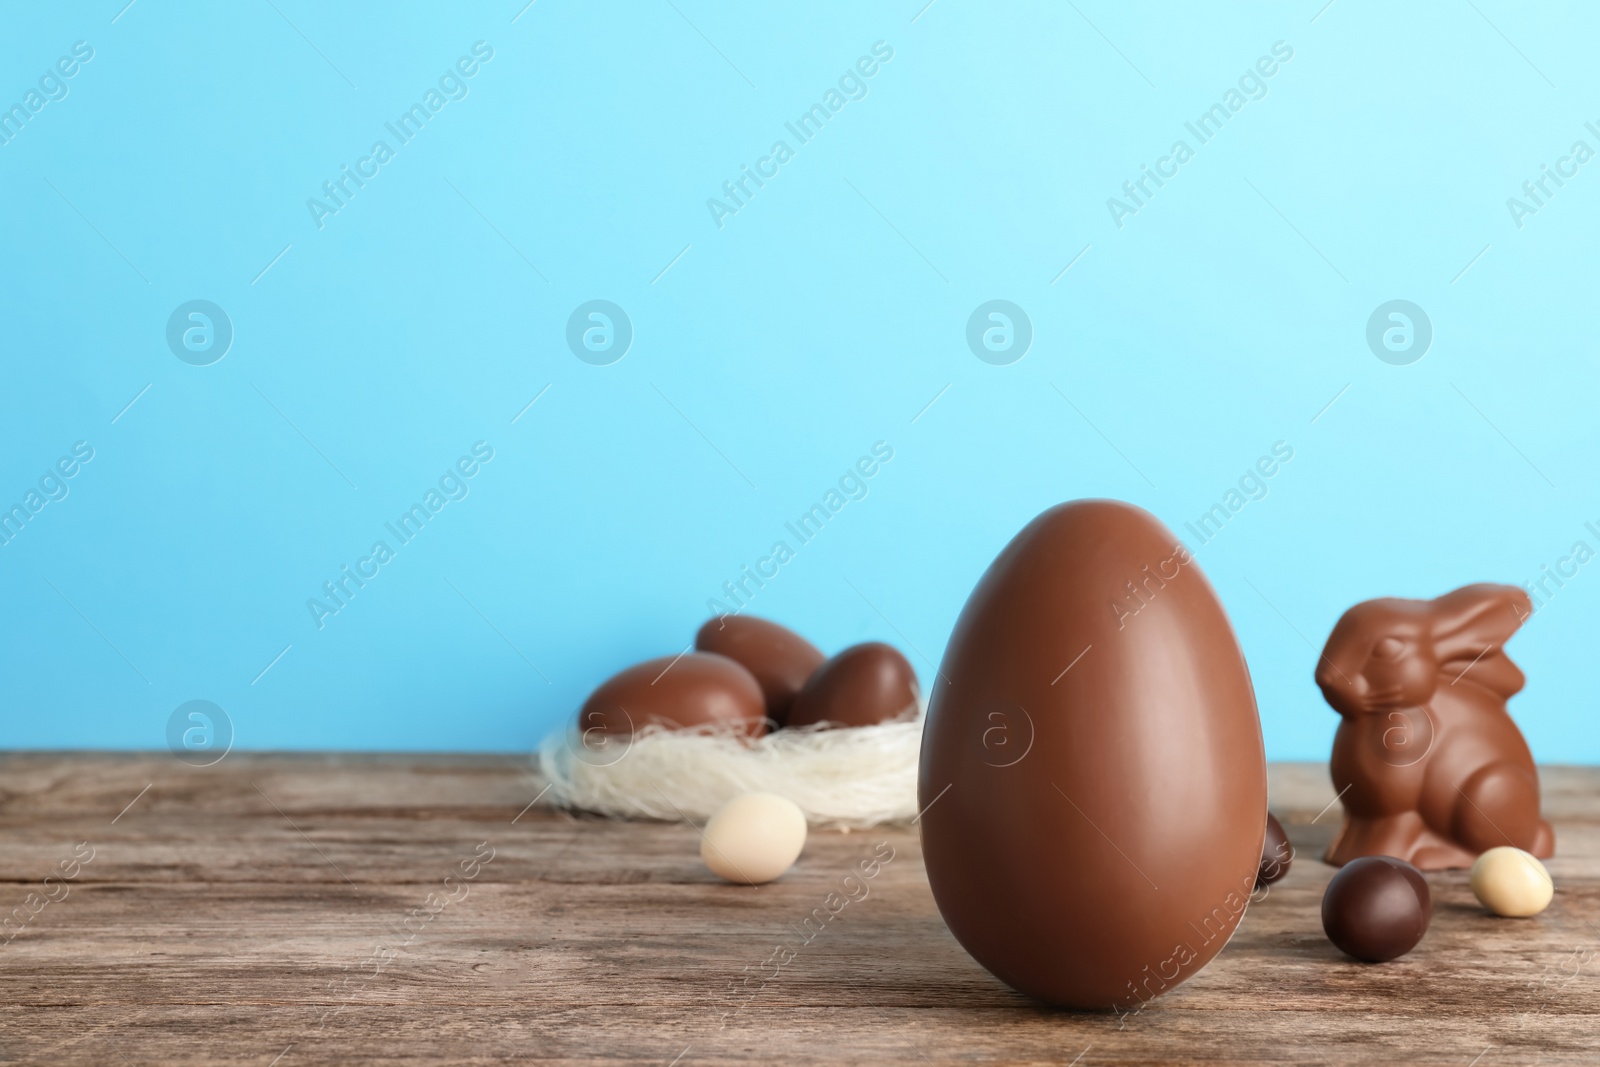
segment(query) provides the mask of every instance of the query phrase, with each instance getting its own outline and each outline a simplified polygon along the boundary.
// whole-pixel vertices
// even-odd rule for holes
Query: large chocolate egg
[[[749,670],[759,683],[765,699],[767,716],[780,726],[786,722],[792,702],[808,678],[825,660],[824,655],[801,636],[778,624],[752,616],[724,615],[706,622],[696,634],[694,647],[699,650],[723,655],[736,661]]]
[[[927,872],[938,907],[957,940],[983,965],[1011,987],[1051,1004],[1086,1009],[1130,1009],[1194,976],[1229,940],[1248,902],[1260,863],[1267,809],[1262,738],[1248,669],[1219,600],[1185,548],[1154,516],[1124,502],[1091,500],[1058,505],[1037,517],[1008,544],[979,581],[957,622],[933,687],[921,755],[918,804]]]
[[[621,671],[595,689],[579,712],[579,730],[626,736],[649,724],[672,728],[730,726],[751,737],[758,736],[765,731],[765,707],[760,687],[751,673],[730,658],[710,653],[692,652],[681,656],[648,660]]]
[[[879,642],[869,642],[849,647],[830,659],[813,673],[795,699],[788,720],[790,726],[807,726],[825,722],[845,726],[867,726],[887,721],[915,712],[918,706],[919,688],[914,670],[902,654],[892,646]]]

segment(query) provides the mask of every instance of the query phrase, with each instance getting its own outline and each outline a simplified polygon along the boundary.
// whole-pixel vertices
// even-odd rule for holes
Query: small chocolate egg
[[[788,870],[803,850],[807,834],[807,823],[802,810],[789,799],[771,793],[748,793],[732,798],[715,813],[702,832],[701,856],[708,868],[719,877],[730,882],[753,885],[772,881]]]
[[[1367,856],[1353,860],[1336,873],[1326,888],[1320,912],[1325,932],[1331,942],[1348,955],[1368,962],[1385,962],[1406,954],[1420,942],[1432,917],[1431,895],[1422,873],[1406,862],[1390,856]]]
[[[695,638],[695,649],[725,656],[743,665],[758,680],[765,700],[767,717],[779,726],[785,724],[794,699],[812,673],[825,662],[824,655],[801,636],[778,624],[756,617],[737,615],[724,615],[710,620],[701,627]]]
[[[915,673],[906,658],[891,646],[877,641],[850,646],[828,660],[809,677],[792,704],[786,724],[792,727],[807,726],[822,722],[849,727],[877,724],[914,712],[918,706],[919,689]]]
[[[677,657],[665,657],[649,660],[621,671],[597,688],[581,708],[577,727],[584,731],[597,730],[606,734],[626,736],[647,725],[682,728],[722,725],[739,727],[748,737],[760,736],[765,730],[765,707],[759,684],[751,673],[732,659],[711,653],[693,652]]]
[[[1500,846],[1488,850],[1479,856],[1471,868],[1470,885],[1478,901],[1497,915],[1505,917],[1530,917],[1544,910],[1553,898],[1553,882],[1547,870],[1539,860],[1526,851],[1508,846]]]
[[[1276,882],[1286,874],[1290,866],[1294,852],[1281,823],[1269,812],[1267,818],[1260,866],[1256,879],[1256,887],[1261,888]]]

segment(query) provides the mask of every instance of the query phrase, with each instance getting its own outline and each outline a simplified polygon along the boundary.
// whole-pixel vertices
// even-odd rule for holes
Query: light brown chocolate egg
[[[752,673],[762,689],[768,717],[780,727],[786,723],[793,700],[813,672],[825,662],[825,656],[801,636],[778,624],[751,616],[727,615],[712,619],[703,625],[695,636],[695,649],[718,654],[734,659]]]
[[[765,706],[760,686],[752,674],[732,659],[711,653],[693,652],[677,657],[663,657],[639,663],[613,676],[593,692],[579,712],[578,728],[584,731],[597,730],[606,734],[626,736],[647,725],[681,728],[723,725],[737,727],[747,736],[756,737],[765,732]]]
[[[906,658],[891,646],[877,641],[848,647],[826,662],[813,673],[794,700],[788,719],[790,727],[807,726],[822,722],[851,727],[872,725],[914,713],[918,706],[919,689],[915,673]]]
[[[921,752],[919,802],[926,869],[935,902],[957,941],[1006,984],[1046,1002],[1073,1008],[1128,1011],[1190,978],[1223,948],[1241,919],[1259,871],[1267,815],[1266,772],[1260,727],[1248,669],[1218,597],[1178,539],[1148,512],[1122,502],[1087,499],[1050,508],[1017,534],[984,573],[957,621],[933,687]]]

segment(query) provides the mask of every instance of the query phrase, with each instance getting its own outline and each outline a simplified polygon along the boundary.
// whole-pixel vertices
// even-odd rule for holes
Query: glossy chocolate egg
[[[1294,850],[1279,820],[1269,812],[1267,818],[1266,829],[1255,887],[1259,889],[1275,883],[1287,874],[1294,854]]]
[[[1008,544],[981,578],[958,619],[932,691],[921,755],[918,802],[926,868],[937,905],[957,940],[987,969],[1017,990],[1058,1006],[1127,1011],[1193,977],[1228,941],[1246,908],[1259,867],[1267,815],[1265,761],[1249,672],[1222,605],[1186,549],[1159,521],[1139,508],[1117,501],[1091,500],[1058,505],[1037,517]]]
[[[579,712],[578,729],[627,736],[637,729],[653,724],[671,728],[732,725],[753,738],[765,732],[765,708],[760,686],[750,672],[732,659],[711,653],[693,652],[677,657],[663,657],[639,663],[613,676],[593,692]]]
[[[826,659],[821,652],[798,634],[776,623],[750,616],[726,615],[709,620],[696,634],[694,647],[699,650],[723,655],[740,663],[757,679],[765,700],[767,717],[780,726],[786,723],[792,702],[808,678]]]
[[[1365,856],[1350,861],[1333,876],[1325,890],[1320,914],[1328,940],[1346,954],[1367,962],[1387,962],[1406,954],[1420,942],[1432,917],[1431,893],[1423,875],[1409,863],[1391,856]]]
[[[914,713],[918,705],[919,688],[915,673],[906,658],[891,646],[878,642],[870,642],[849,647],[834,656],[813,673],[795,699],[788,720],[788,725],[796,727],[825,722],[845,726],[863,726],[876,724]]]

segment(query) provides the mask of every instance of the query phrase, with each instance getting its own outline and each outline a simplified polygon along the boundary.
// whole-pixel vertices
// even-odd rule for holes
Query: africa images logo
[[[209,300],[197,299],[180,304],[170,315],[166,327],[165,335],[169,349],[181,360],[193,366],[208,366],[221,360],[230,349],[233,338],[233,327],[230,318],[220,306]]]
[[[234,739],[234,731],[230,716],[219,706],[207,700],[191,700],[174,709],[167,721],[166,737],[169,750],[182,762],[194,767],[209,767],[221,761],[231,750]]]
[[[1011,365],[1024,357],[1031,346],[1033,329],[1030,318],[1022,308],[1011,301],[998,299],[988,301],[978,306],[969,317],[966,329],[966,340],[971,351],[981,360],[995,366]]]
[[[1366,328],[1366,340],[1371,351],[1383,362],[1397,366],[1405,366],[1417,362],[1427,353],[1433,338],[1433,330],[1430,318],[1420,306],[1408,300],[1396,299],[1381,304],[1371,313]]]
[[[581,360],[595,366],[607,366],[617,362],[627,354],[633,339],[633,326],[627,313],[618,305],[608,300],[594,299],[579,305],[570,315],[566,328],[566,338],[569,349]]]

